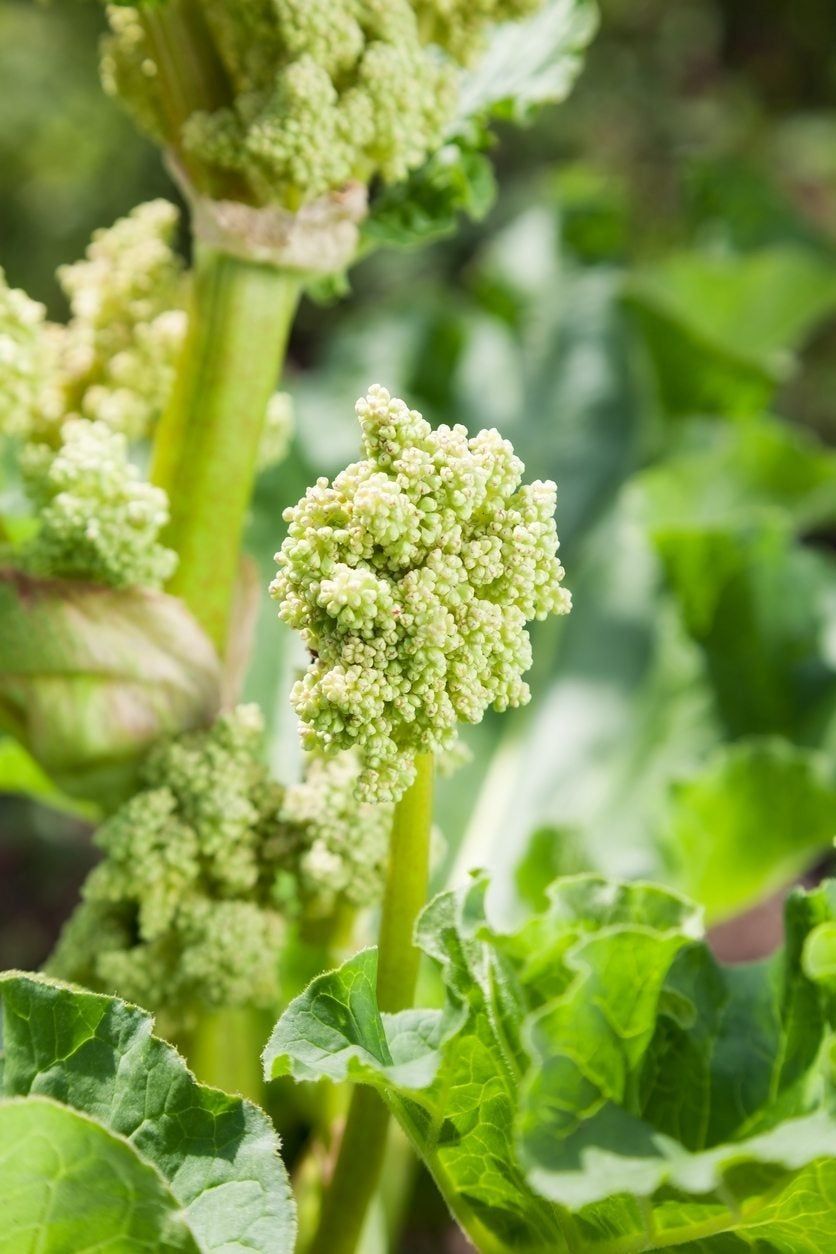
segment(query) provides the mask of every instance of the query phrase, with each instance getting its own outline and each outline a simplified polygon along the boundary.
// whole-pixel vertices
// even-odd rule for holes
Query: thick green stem
[[[416,758],[416,779],[395,808],[380,932],[377,984],[378,1003],[382,1011],[396,1012],[412,1005],[421,953],[413,945],[414,924],[427,896],[433,784],[433,757],[427,753]],[[361,1234],[368,1208],[378,1184],[385,1153],[389,1114],[380,1097],[371,1088],[357,1087],[353,1093],[333,1175],[324,1202],[319,1224],[309,1254],[353,1254]]]
[[[171,517],[165,540],[178,553],[180,562],[168,590],[182,598],[221,651],[225,645],[234,590],[238,573],[242,532],[252,492],[266,407],[278,381],[290,327],[301,291],[298,276],[203,248],[197,252],[187,336],[173,394],[156,433],[151,478],[168,493]]]
[[[415,922],[426,901],[428,891],[430,839],[432,819],[434,762],[431,754],[417,755],[415,780],[397,805],[394,816],[380,930],[377,982],[377,997],[380,1010],[393,1013],[412,1006],[421,953],[412,942]]]
[[[205,1011],[200,1014],[186,1046],[187,1061],[201,1083],[239,1094],[263,1106],[264,1086],[260,1056],[266,1029],[264,1015],[250,1008],[227,1008],[221,1011]]]

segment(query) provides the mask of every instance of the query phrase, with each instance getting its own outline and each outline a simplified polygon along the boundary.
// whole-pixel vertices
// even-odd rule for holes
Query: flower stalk
[[[389,861],[380,930],[377,982],[377,1000],[382,1011],[392,1013],[412,1006],[421,954],[413,942],[414,925],[427,897],[432,810],[434,758],[430,753],[416,756],[416,773],[414,781],[397,804],[393,820]],[[353,1092],[332,1178],[325,1196],[319,1224],[310,1247],[310,1254],[353,1254],[359,1241],[368,1209],[377,1188],[385,1155],[389,1116],[386,1106],[374,1090],[360,1085]]]
[[[416,756],[416,778],[396,807],[393,821],[389,860],[380,927],[377,984],[378,1004],[383,1012],[393,1013],[410,1007],[413,1002],[421,954],[413,940],[415,922],[427,899],[433,798],[434,759],[432,754],[424,753]]]
[[[198,246],[187,336],[174,390],[156,433],[151,473],[153,481],[168,492],[171,517],[164,539],[179,555],[179,564],[167,590],[183,599],[220,651],[224,649],[238,570],[243,527],[252,492],[265,413],[280,374],[291,323],[300,296],[301,276]]]
[[[179,556],[179,566],[168,590],[182,598],[221,652],[226,644],[245,516],[252,493],[259,444],[267,403],[277,384],[292,318],[299,299],[301,281],[295,274],[207,248],[197,238],[188,331],[172,397],[156,430],[151,478],[167,492],[172,508],[167,540]],[[157,83],[169,150],[192,190],[203,195],[248,200],[248,191],[242,179],[194,161],[182,143],[183,126],[194,112],[219,109],[229,104],[234,93],[199,3],[194,0],[171,0],[164,6],[142,6],[141,19],[158,74]]]
[[[251,1007],[228,1007],[221,1010],[204,1010],[199,1014],[192,1030],[183,1044],[189,1065],[201,1083],[238,1094],[260,1105],[264,1106],[264,1084],[259,1054],[265,1031],[265,1014]]]

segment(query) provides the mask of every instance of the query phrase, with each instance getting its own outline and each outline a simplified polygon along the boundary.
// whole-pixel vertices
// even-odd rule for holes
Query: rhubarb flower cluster
[[[361,794],[377,800],[396,800],[412,780],[416,753],[447,751],[456,741],[458,723],[478,723],[489,706],[499,711],[525,703],[531,694],[522,676],[532,663],[527,622],[570,610],[554,518],[556,487],[551,481],[522,484],[523,464],[496,430],[483,430],[471,438],[462,425],[433,428],[423,417],[377,385],[356,406],[366,457],[342,471],[332,483],[321,477],[296,506],[284,511],[289,532],[277,556],[279,571],[271,586],[282,621],[301,632],[312,662],[291,693],[306,747],[329,753],[354,747],[361,758]]]
[[[187,1026],[194,1011],[232,1006],[273,1006],[279,996],[277,955],[289,918],[323,916],[343,902],[357,908],[373,904],[381,894],[391,811],[357,804],[353,793],[358,764],[349,756],[311,762],[305,779],[286,788],[272,778],[263,761],[263,720],[257,705],[243,705],[220,716],[211,728],[162,741],[153,749],[142,768],[141,789],[99,827],[94,840],[104,855],[83,886],[82,900],[64,930],[48,966],[51,973],[101,991],[115,993],[165,1015],[176,1028]]]
[[[439,148],[455,112],[462,64],[471,60],[495,23],[526,16],[542,6],[542,0],[371,0],[202,0],[200,7],[222,84],[220,108],[193,111],[175,133],[166,121],[159,69],[137,7],[110,6],[111,34],[104,44],[103,77],[106,88],[123,99],[142,128],[202,169],[209,187],[217,174],[235,182],[234,198],[257,204],[277,204],[292,211],[353,181],[366,185],[377,177],[387,184],[402,180]]]
[[[71,308],[67,323],[50,323],[42,306],[19,291],[7,287],[0,273],[0,433],[26,440],[58,442],[63,422],[79,416],[104,424],[133,440],[147,437],[171,390],[177,356],[186,330],[182,264],[171,246],[178,219],[177,210],[162,199],[141,205],[111,227],[96,232],[83,260],[60,268],[57,277]]]
[[[166,493],[145,481],[136,466],[129,461],[126,437],[105,425],[77,418],[65,422],[57,452],[48,444],[29,444],[22,452],[21,465],[25,487],[38,515],[38,530],[15,557],[22,567],[37,576],[76,578],[116,588],[134,586],[160,588],[168,581],[177,563],[176,553],[159,543],[159,534],[169,519]]]

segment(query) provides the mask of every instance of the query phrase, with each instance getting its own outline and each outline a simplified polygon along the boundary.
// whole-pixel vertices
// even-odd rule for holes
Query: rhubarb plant
[[[817,718],[795,717],[808,676],[801,614],[813,601],[824,622],[826,561],[803,550],[804,534],[835,518],[833,457],[773,419],[750,425],[746,399],[778,379],[785,341],[832,297],[807,269],[797,318],[757,321],[741,356],[735,427],[693,419],[658,325],[676,324],[675,361],[702,348],[722,357],[726,342],[688,307],[698,277],[678,265],[660,287],[649,273],[619,294],[642,326],[661,401],[682,421],[666,462],[623,481],[597,458],[582,510],[574,493],[578,444],[597,445],[597,429],[563,431],[545,460],[526,436],[560,409],[502,391],[508,344],[494,327],[471,388],[423,406],[422,368],[405,380],[374,316],[375,370],[351,345],[347,355],[363,373],[350,455],[328,435],[360,389],[298,408],[279,386],[300,300],[345,298],[350,267],[379,248],[425,244],[485,215],[494,197],[493,130],[522,124],[570,91],[597,19],[589,0],[145,0],[107,5],[102,83],[160,148],[186,209],[190,264],[178,253],[179,211],[155,199],[96,232],[83,258],[57,272],[68,312],[62,322],[0,276],[0,728],[0,778],[89,824],[96,858],[42,974],[0,974],[0,1251],[162,1250],[342,1254],[397,1247],[410,1174],[421,1162],[446,1210],[477,1250],[625,1254],[661,1249],[826,1253],[836,1241],[834,1050],[836,897],[832,880],[787,898],[784,950],[752,966],[723,966],[702,928],[796,876],[833,835],[834,778]],[[665,773],[644,757],[643,726],[563,698],[585,668],[561,663],[560,735],[519,736],[527,704],[555,713],[540,660],[594,623],[600,569],[619,568],[617,630],[629,637],[639,614],[677,625],[671,652],[713,697],[710,719],[672,719],[672,758],[684,739],[706,757],[653,814],[661,883],[594,873],[588,848],[533,821],[545,773],[548,795],[593,777],[595,797],[606,790],[589,730],[603,717],[624,743],[616,810],[645,821],[634,792]],[[474,286],[537,373],[553,315],[535,300],[559,291],[582,338],[591,312],[566,275],[526,266],[517,229],[504,275],[474,262]],[[481,729],[486,784],[467,835],[436,802],[436,779],[460,765],[469,729]],[[265,742],[278,697],[253,664],[252,626],[261,602],[299,743]],[[561,538],[577,533],[616,494],[616,530],[596,532],[567,577],[559,553],[555,476]],[[273,578],[261,588],[243,541],[255,499],[265,499]],[[714,267],[722,335],[734,333],[735,276]],[[312,468],[278,483],[294,425]],[[751,270],[768,287],[799,271],[786,259]],[[729,386],[732,368],[713,363],[701,398]],[[458,350],[485,325],[485,309],[456,329]],[[739,610],[746,627],[732,648],[718,642]],[[745,700],[728,699],[739,676],[749,676]]]

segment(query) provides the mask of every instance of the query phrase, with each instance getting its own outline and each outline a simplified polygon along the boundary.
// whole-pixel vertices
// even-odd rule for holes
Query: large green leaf
[[[42,1250],[62,1254],[102,1248],[201,1251],[292,1251],[295,1231],[294,1206],[277,1139],[267,1116],[250,1103],[198,1084],[174,1049],[152,1035],[150,1015],[114,998],[88,993],[39,976],[13,972],[0,976],[4,1056],[0,1081],[0,1208],[4,1218],[0,1251]]]
[[[0,1103],[0,1192],[3,1202],[3,1229],[0,1235],[0,1253],[13,1254],[37,1250],[79,1252],[105,1248],[144,1251],[185,1251],[192,1254],[200,1249],[190,1232],[182,1210],[158,1173],[124,1141],[90,1118],[46,1098],[36,1097]]]
[[[836,455],[810,436],[774,419],[762,417],[736,425],[694,422],[686,426],[677,445],[663,461],[635,477],[629,488],[629,499],[661,555],[674,588],[682,603],[686,622],[697,635],[708,630],[725,584],[750,565],[759,548],[771,553],[782,546],[782,540],[836,520]]]
[[[719,749],[705,767],[675,788],[663,835],[678,886],[701,902],[712,921],[737,912],[804,872],[836,838],[836,772],[825,754],[795,747],[780,738],[756,738]]]
[[[554,882],[546,909],[511,932],[498,932],[485,916],[485,881],[435,899],[420,918],[416,939],[440,967],[447,995],[445,1008],[380,1015],[375,998],[376,951],[360,953],[336,972],[318,978],[280,1019],[265,1053],[266,1074],[370,1083],[379,1091],[425,1161],[458,1218],[479,1248],[629,1254],[666,1246],[714,1253],[756,1248],[824,1253],[836,1242],[836,1134],[832,1082],[819,1058],[831,1042],[828,996],[800,968],[805,937],[833,920],[836,897],[831,887],[793,897],[788,908],[786,953],[772,962],[744,968],[722,968],[699,939],[699,915],[686,900],[662,888],[581,875]]]
[[[789,245],[766,248],[749,254],[697,250],[671,255],[632,274],[626,284],[626,293],[644,335],[666,409],[673,414],[756,413],[768,403],[777,385],[791,374],[796,352],[819,320],[836,307],[836,277],[831,266],[812,249]]]
[[[706,421],[685,425],[680,440],[662,462],[635,478],[633,490],[641,494],[641,516],[653,533],[672,531],[682,528],[743,531],[768,524],[779,525],[794,533],[836,520],[836,454],[807,433],[770,417],[759,415],[758,419],[732,425]]]
[[[704,651],[709,673],[727,728],[735,735],[770,732],[812,738],[821,709],[831,701],[836,679],[827,641],[832,612],[833,561],[827,554],[802,547],[795,539],[806,530],[831,523],[836,515],[836,461],[831,451],[781,423],[763,418],[730,429],[695,423],[686,428],[678,448],[668,459],[637,477],[627,496],[658,552],[688,630]]]

